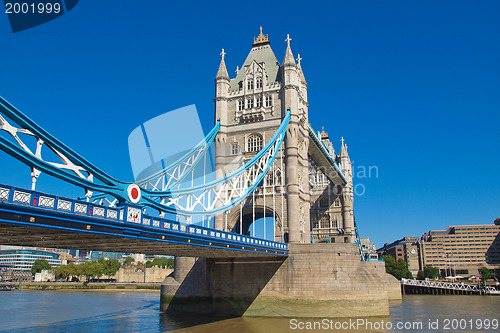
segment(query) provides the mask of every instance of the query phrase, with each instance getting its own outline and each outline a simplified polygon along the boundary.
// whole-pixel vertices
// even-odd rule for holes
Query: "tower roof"
[[[287,40],[286,38],[287,43],[287,47],[285,52],[285,56],[283,62],[283,66],[294,66],[296,65],[293,54],[291,50],[290,43],[291,39],[287,33]]]
[[[226,53],[225,52],[223,48],[221,54],[221,60],[219,68],[216,76],[216,80],[219,79],[229,79],[229,77],[228,72],[226,67],[224,58]]]
[[[257,64],[262,64],[268,77],[268,82],[273,82],[280,81],[281,75],[277,75],[279,74],[280,65],[270,45],[267,35],[263,35],[261,30],[261,34],[256,38],[254,38],[254,43],[250,52],[234,79],[231,79],[230,86],[230,90],[239,90],[238,83],[244,79],[246,66],[250,66],[254,60]]]

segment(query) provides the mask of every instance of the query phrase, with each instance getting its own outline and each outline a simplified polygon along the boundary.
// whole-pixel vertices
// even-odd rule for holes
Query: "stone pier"
[[[381,261],[363,262],[359,260],[359,251],[357,246],[350,244],[333,244],[318,243],[314,244],[289,244],[289,258],[237,259],[176,258],[176,271],[163,282],[161,292],[161,310],[170,313],[213,313],[238,316],[301,317],[316,317],[324,318],[389,316],[389,299],[401,299],[401,291],[399,281],[385,273],[385,264]]]

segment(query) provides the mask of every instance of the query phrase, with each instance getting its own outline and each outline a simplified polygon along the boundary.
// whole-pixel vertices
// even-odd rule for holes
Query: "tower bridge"
[[[294,58],[289,35],[284,58],[281,65],[271,48],[269,38],[260,31],[246,59],[234,78],[230,79],[225,62],[226,53],[223,49],[215,81],[215,122],[213,130],[191,150],[161,170],[137,182],[118,180],[97,167],[50,134],[5,99],[0,98],[0,149],[31,168],[32,188],[24,189],[0,184],[0,243],[4,244],[175,255],[175,271],[163,282],[161,302],[163,310],[171,312],[224,312],[236,315],[345,317],[388,315],[388,297],[400,297],[399,284],[386,274],[383,262],[364,262],[358,246],[353,207],[352,165],[344,140],[337,155],[326,131],[316,132],[308,121],[307,83],[301,65],[302,57]],[[36,192],[37,179],[42,172],[79,187],[86,191],[83,201],[65,198],[53,193]],[[211,144],[215,144],[215,179],[198,184],[186,185],[210,150]],[[273,222],[273,234],[257,238],[254,227],[259,218],[265,223]],[[203,218],[202,225],[192,223],[194,216]],[[175,221],[166,217],[175,214]]]

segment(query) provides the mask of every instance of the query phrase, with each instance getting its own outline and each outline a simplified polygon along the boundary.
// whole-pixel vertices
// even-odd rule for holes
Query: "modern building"
[[[500,271],[500,220],[496,219],[494,224],[486,225],[474,225],[450,226],[443,230],[432,230],[426,233],[421,237],[405,237],[391,243],[387,243],[376,251],[381,255],[392,255],[396,260],[401,259],[407,262],[409,271],[416,277],[417,272],[427,266],[439,267],[442,276],[471,276],[479,274],[478,269],[484,266],[499,275]]]
[[[31,269],[36,259],[44,259],[48,261],[51,266],[58,266],[62,264],[62,262],[59,258],[59,254],[51,252],[38,250],[16,249],[12,249],[8,250],[4,250],[0,251],[0,267],[15,270],[22,270],[26,271]]]
[[[483,266],[500,273],[500,225],[496,224],[489,225],[476,225],[450,226],[444,230],[432,230],[426,233],[422,237],[422,254],[425,265],[430,265],[439,268],[443,276],[470,275],[477,275],[479,268]]]
[[[419,237],[413,236],[408,236],[390,243],[387,243],[381,248],[377,250],[378,256],[387,255],[391,255],[397,260],[401,259],[405,261],[408,265],[408,269],[415,278],[418,273],[418,271],[422,269],[423,265],[422,259],[420,255],[420,241]]]

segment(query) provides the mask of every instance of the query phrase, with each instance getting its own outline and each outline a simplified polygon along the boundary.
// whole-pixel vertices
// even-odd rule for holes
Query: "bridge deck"
[[[219,258],[238,257],[284,257],[288,255],[287,245],[279,243],[193,225],[185,225],[175,221],[145,215],[136,207],[128,205],[112,208],[85,202],[52,196],[38,192],[3,186],[0,186],[0,244],[55,248],[166,255]]]

